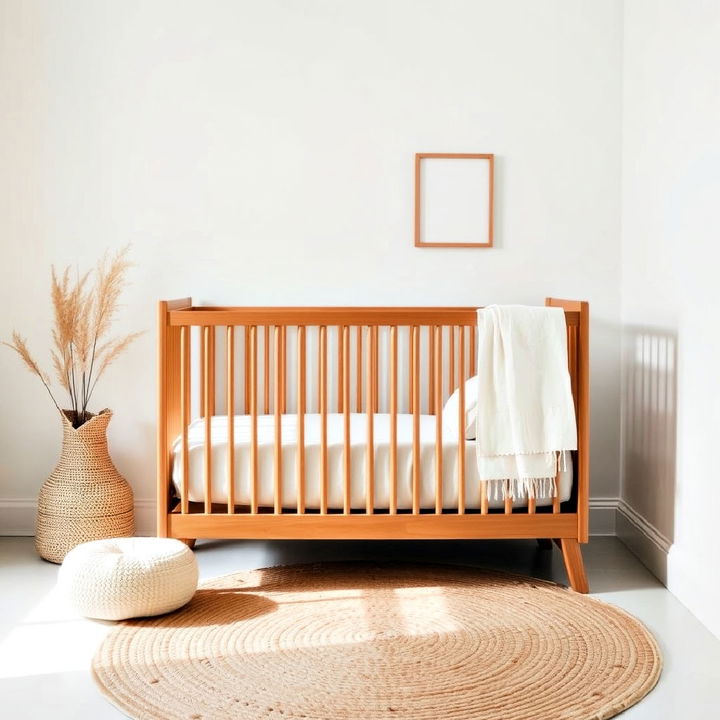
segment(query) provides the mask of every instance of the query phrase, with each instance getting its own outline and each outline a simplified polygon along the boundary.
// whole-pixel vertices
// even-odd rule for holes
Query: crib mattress
[[[350,445],[351,507],[356,510],[366,507],[367,415],[352,413],[350,417]],[[327,414],[328,470],[328,507],[335,510],[343,508],[344,468],[344,414]],[[307,509],[319,509],[321,493],[321,415],[307,413],[304,417],[305,441],[305,501]],[[389,467],[390,439],[390,414],[375,414],[374,419],[374,507],[381,510],[389,507],[391,474]],[[258,450],[258,504],[271,508],[274,504],[274,415],[258,415],[257,420]],[[228,495],[228,416],[213,416],[211,420],[211,501],[226,504]],[[413,415],[397,414],[397,501],[399,509],[411,509],[412,503]],[[251,442],[250,415],[234,416],[235,471],[233,480],[235,503],[249,506],[251,498],[250,450]],[[435,508],[435,454],[436,420],[435,415],[420,415],[420,504],[423,509]],[[281,416],[282,456],[281,501],[284,508],[296,508],[297,488],[296,465],[298,417],[292,414]],[[205,420],[197,418],[188,427],[188,497],[191,502],[204,502]],[[458,468],[457,435],[448,433],[444,427],[442,462],[443,488],[443,508],[458,508]],[[467,509],[480,509],[480,482],[478,476],[474,441],[465,441],[465,481]],[[182,483],[182,440],[179,436],[175,441],[172,478],[179,496]],[[572,484],[572,465],[569,459],[559,477],[560,499],[569,500]],[[504,507],[502,498],[489,498],[489,508]],[[527,507],[527,497],[517,497],[513,503],[514,507]],[[537,497],[537,506],[551,505],[551,497]]]

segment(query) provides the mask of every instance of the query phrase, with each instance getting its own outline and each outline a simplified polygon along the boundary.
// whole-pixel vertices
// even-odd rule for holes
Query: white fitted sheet
[[[343,507],[344,468],[344,415],[327,414],[328,470],[328,507],[334,509]],[[305,435],[306,509],[319,509],[321,492],[321,415],[307,413],[304,417]],[[351,457],[351,508],[364,509],[366,497],[367,415],[352,413],[350,417]],[[374,419],[374,508],[388,509],[391,474],[389,470],[390,414],[375,414]],[[274,415],[259,415],[257,419],[258,435],[258,502],[260,506],[272,507],[274,503]],[[226,503],[228,495],[228,424],[226,416],[213,416],[211,420],[211,502]],[[250,415],[234,416],[235,457],[234,494],[236,504],[249,506],[251,497],[250,456],[251,434]],[[412,452],[413,446],[412,415],[398,414],[397,419],[397,500],[399,509],[410,509],[412,505]],[[435,508],[435,447],[436,419],[434,415],[420,415],[420,504],[423,509]],[[297,489],[296,466],[297,442],[297,415],[281,415],[282,455],[282,506],[291,509],[296,506]],[[191,503],[204,501],[205,420],[197,418],[188,428],[189,462],[188,496]],[[456,508],[458,499],[458,457],[456,432],[450,433],[443,428],[443,508]],[[465,441],[465,465],[466,509],[480,509],[480,484],[477,471],[475,441]],[[179,436],[174,443],[173,481],[179,496],[182,483],[182,440]],[[560,475],[559,489],[561,501],[569,499],[573,482],[572,464],[568,458]],[[537,497],[537,506],[551,505],[551,497]],[[527,497],[517,497],[513,507],[526,507]],[[502,508],[504,501],[490,499],[489,508]]]

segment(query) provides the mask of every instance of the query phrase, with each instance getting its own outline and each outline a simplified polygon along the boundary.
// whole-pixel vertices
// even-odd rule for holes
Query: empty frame
[[[416,247],[493,247],[493,182],[494,156],[490,154],[446,153],[418,153],[415,157],[415,229],[414,238]]]

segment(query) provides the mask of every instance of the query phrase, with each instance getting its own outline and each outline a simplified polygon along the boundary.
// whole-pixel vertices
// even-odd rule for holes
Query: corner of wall
[[[668,571],[668,557],[672,544],[664,535],[625,501],[622,497],[618,503],[616,522],[616,535],[628,548],[663,584],[667,585]]]

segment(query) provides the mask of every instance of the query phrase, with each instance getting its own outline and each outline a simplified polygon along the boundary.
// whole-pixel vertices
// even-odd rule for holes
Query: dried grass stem
[[[54,313],[51,358],[58,382],[67,391],[74,419],[73,426],[78,427],[89,419],[88,406],[98,380],[109,366],[142,332],[111,339],[107,337],[118,309],[120,296],[126,284],[126,274],[130,264],[127,258],[129,245],[110,257],[104,256],[95,269],[94,284],[88,288],[89,271],[72,282],[69,267],[59,276],[53,267],[51,277],[51,296]],[[26,340],[15,331],[11,341],[2,343],[17,352],[28,369],[41,379],[58,411],[60,407],[50,387],[50,378],[41,369],[28,350]]]

